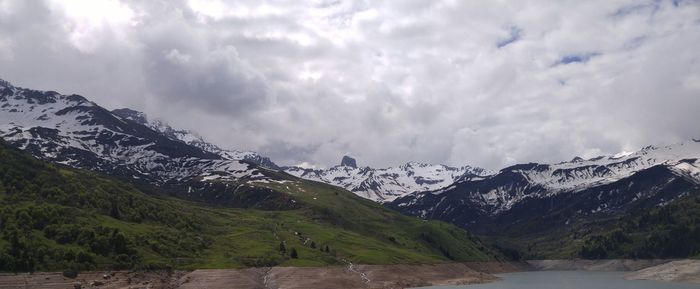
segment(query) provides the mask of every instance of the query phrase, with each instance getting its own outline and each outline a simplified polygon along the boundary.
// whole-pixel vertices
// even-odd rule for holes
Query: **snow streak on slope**
[[[639,174],[654,169],[665,168],[677,177],[693,184],[700,184],[700,142],[692,140],[676,144],[658,147],[650,146],[633,153],[599,157],[586,160],[577,157],[572,161],[553,164],[541,164],[533,163],[516,165],[502,169],[499,173],[485,178],[460,181],[445,189],[416,193],[397,200],[390,205],[394,207],[424,217],[448,213],[452,210],[467,210],[493,216],[506,212],[524,202],[539,199],[553,198],[560,195],[574,195],[584,191],[590,192],[596,190],[606,191],[625,182],[625,188],[614,188],[618,191],[627,190],[631,187],[639,185],[639,180],[629,179],[636,175],[639,179]],[[655,190],[643,186],[639,190]],[[651,175],[662,176],[658,174],[647,173]],[[642,178],[645,182],[650,180]]]
[[[172,128],[169,124],[157,119],[151,119],[145,114],[141,112],[126,108],[113,110],[112,113],[126,120],[129,120],[146,126],[160,133],[173,140],[179,140],[187,144],[218,155],[224,159],[231,160],[245,160],[256,164],[262,167],[274,170],[281,170],[278,166],[267,157],[262,156],[256,152],[248,151],[241,151],[229,149],[225,149],[205,141],[201,136],[194,132]]]
[[[151,129],[131,122],[127,122],[92,102],[78,95],[64,95],[54,92],[37,91],[15,87],[6,82],[0,82],[0,136],[9,143],[43,159],[76,167],[143,180],[156,184],[194,178],[215,171],[229,179],[240,179],[255,180],[264,178],[260,172],[250,164],[233,160],[229,160],[178,141],[174,141]]]
[[[694,141],[688,141],[681,143],[659,147],[649,146],[635,153],[604,157],[598,157],[587,160],[577,158],[569,162],[547,165],[534,164],[513,166],[505,169],[521,174],[533,184],[540,185],[554,193],[564,191],[576,191],[598,185],[610,183],[629,176],[636,172],[658,165],[674,166],[678,172],[685,172],[690,176],[697,175],[695,164],[700,155],[700,142]]]
[[[492,172],[482,169],[468,166],[457,168],[441,165],[432,165],[412,162],[400,166],[378,169],[367,167],[337,166],[327,169],[308,169],[297,167],[285,167],[285,172],[301,178],[322,182],[345,188],[362,197],[379,202],[387,202],[411,193],[438,189],[448,186],[461,179],[477,179]]]

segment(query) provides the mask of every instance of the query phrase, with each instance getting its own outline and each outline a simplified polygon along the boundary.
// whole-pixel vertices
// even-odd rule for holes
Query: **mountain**
[[[176,198],[153,196],[130,184],[102,174],[38,160],[0,141],[0,267],[0,271],[105,270],[109,269],[212,268],[233,268],[281,265],[300,266],[348,265],[348,262],[367,264],[437,263],[454,261],[486,261],[502,257],[464,230],[441,222],[428,222],[402,215],[339,188],[289,177],[284,183],[266,183],[269,189],[280,191],[292,198],[296,206],[281,209],[263,210],[247,208],[230,208],[186,201]]]
[[[410,163],[395,168],[375,169],[366,167],[358,168],[355,159],[345,157],[343,165],[324,170],[311,170],[295,167],[281,168],[268,158],[253,152],[245,152],[221,148],[206,141],[194,132],[175,129],[163,121],[148,118],[145,114],[131,109],[118,109],[109,111],[79,95],[64,95],[50,91],[39,91],[16,87],[4,81],[0,84],[0,136],[11,145],[25,150],[42,159],[81,168],[166,187],[170,193],[196,200],[232,204],[239,202],[226,191],[232,188],[247,190],[256,182],[268,182],[274,179],[270,170],[282,170],[295,176],[339,186],[376,201],[388,201],[405,194],[444,187],[461,178],[473,178],[489,173],[483,169],[468,167],[455,168],[441,165]]]
[[[353,168],[357,168],[357,166],[356,159],[353,158],[348,156],[344,156],[341,161],[341,162],[340,166],[345,166]]]
[[[700,183],[700,142],[694,140],[672,145],[659,147],[650,146],[631,154],[601,157],[584,160],[580,159],[554,164],[529,163],[516,165],[502,169],[499,173],[480,179],[460,181],[444,189],[410,194],[385,205],[407,214],[446,221],[486,236],[512,237],[522,241],[524,236],[543,236],[559,230],[566,231],[576,225],[629,215],[631,211],[648,209],[668,204],[685,196],[698,194]]]
[[[226,160],[244,160],[256,164],[261,167],[276,170],[282,169],[267,157],[262,156],[255,152],[247,151],[241,151],[229,149],[223,149],[206,141],[196,133],[185,130],[174,129],[168,124],[158,119],[152,120],[144,113],[127,108],[123,108],[110,111],[115,115],[123,119],[133,121],[137,123],[148,127],[172,140],[181,141],[187,144],[198,148],[204,151],[215,154]]]
[[[135,121],[117,115],[78,95],[64,95],[51,91],[39,91],[16,87],[4,81],[0,83],[0,136],[11,145],[28,152],[41,159],[78,168],[96,171],[125,179],[138,184],[156,185],[165,193],[193,200],[235,206],[279,206],[288,201],[287,196],[261,188],[256,183],[275,181],[274,173],[243,157],[241,161],[222,152],[218,154],[187,143]]]
[[[458,180],[467,179],[479,179],[491,173],[485,169],[468,166],[456,168],[443,165],[434,165],[410,162],[400,166],[378,169],[367,167],[358,167],[355,158],[344,156],[340,165],[327,169],[313,169],[297,167],[284,167],[284,171],[292,175],[309,180],[317,181],[341,187],[353,192],[359,196],[378,202],[387,202],[412,193],[438,189],[449,186]]]
[[[247,159],[238,160],[205,146],[203,140],[198,147],[186,139],[192,135],[165,128],[153,129],[144,115],[124,110],[111,112],[80,96],[20,88],[3,81],[0,85],[0,189],[0,271],[54,270],[70,268],[223,268],[278,265],[305,266],[356,263],[379,264],[428,263],[475,260],[493,260],[502,256],[462,229],[440,222],[427,222],[403,215],[337,187],[301,179],[279,171],[271,170]],[[289,254],[292,249],[298,253],[294,258]]]

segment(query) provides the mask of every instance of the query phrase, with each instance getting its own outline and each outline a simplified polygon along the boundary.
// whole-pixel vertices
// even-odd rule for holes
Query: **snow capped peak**
[[[353,160],[342,161],[342,166],[337,166],[327,169],[313,169],[301,167],[284,167],[285,172],[303,178],[326,183],[344,188],[353,192],[359,196],[379,202],[387,202],[411,193],[440,189],[448,186],[461,179],[471,179],[482,175],[487,170],[466,166],[457,168],[440,165],[433,165],[416,162],[409,162],[400,166],[377,169],[368,167],[357,168]]]
[[[9,144],[42,159],[74,167],[92,170],[108,174],[158,185],[182,183],[194,180],[213,180],[211,173],[216,172],[216,181],[225,182],[242,180],[251,181],[267,179],[258,168],[246,162],[226,158],[166,136],[137,122],[148,118],[136,111],[122,109],[112,113],[79,95],[63,95],[50,91],[40,91],[14,87],[10,90],[0,88],[0,137]]]
[[[176,129],[172,127],[167,123],[160,119],[150,119],[145,113],[127,108],[117,109],[112,111],[113,114],[117,115],[123,119],[129,120],[146,126],[172,140],[183,142],[188,145],[196,147],[204,151],[218,155],[224,159],[229,160],[243,160],[251,162],[268,169],[279,170],[280,168],[268,158],[260,155],[254,152],[225,149],[208,142],[198,134],[194,132],[186,130]]]
[[[623,151],[621,152],[616,154],[609,158],[617,159],[625,157],[630,155],[634,153],[635,152],[631,152]]]

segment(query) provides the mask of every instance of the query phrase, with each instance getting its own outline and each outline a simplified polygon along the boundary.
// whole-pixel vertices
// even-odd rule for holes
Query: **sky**
[[[434,0],[368,1],[322,0],[307,1],[137,0],[0,0],[0,77],[18,86],[80,94],[107,108],[131,107],[177,127],[196,131],[206,139],[223,147],[260,152],[282,165],[333,166],[346,154],[356,157],[359,165],[386,167],[414,161],[452,165],[471,165],[494,169],[521,162],[553,162],[633,151],[648,145],[662,145],[700,137],[700,1],[681,0],[639,1],[623,0],[579,1],[480,1]]]

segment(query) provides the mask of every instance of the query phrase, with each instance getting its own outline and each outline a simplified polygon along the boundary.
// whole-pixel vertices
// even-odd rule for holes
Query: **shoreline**
[[[527,260],[526,262],[537,270],[546,271],[567,271],[571,270],[592,271],[635,271],[679,260],[677,259],[602,259],[598,260],[580,259],[550,259],[548,260]]]
[[[189,271],[178,270],[168,271],[98,271],[82,272],[75,278],[66,278],[59,272],[13,273],[0,273],[0,289],[78,289],[89,288],[122,289],[146,288],[153,289],[222,289],[226,288],[251,289],[283,288],[288,289],[317,289],[326,288],[349,289],[394,289],[441,285],[462,285],[494,282],[500,279],[492,274],[533,271],[570,270],[597,271],[629,271],[625,278],[631,280],[652,280],[678,282],[700,283],[700,260],[634,260],[613,259],[609,260],[530,260],[522,262],[472,262],[423,265],[365,265],[314,267],[271,267],[236,269],[200,269]]]
[[[235,269],[209,269],[141,272],[127,271],[102,271],[82,272],[74,279],[64,277],[61,272],[14,273],[0,273],[0,289],[62,289],[93,288],[116,289],[146,288],[153,289],[222,289],[226,288],[247,289],[270,288],[301,289],[339,288],[348,289],[373,289],[406,288],[439,285],[461,285],[494,282],[499,278],[491,274],[533,270],[527,263],[513,262],[468,262],[464,263],[449,263],[426,265],[364,265],[317,267],[274,267]]]

